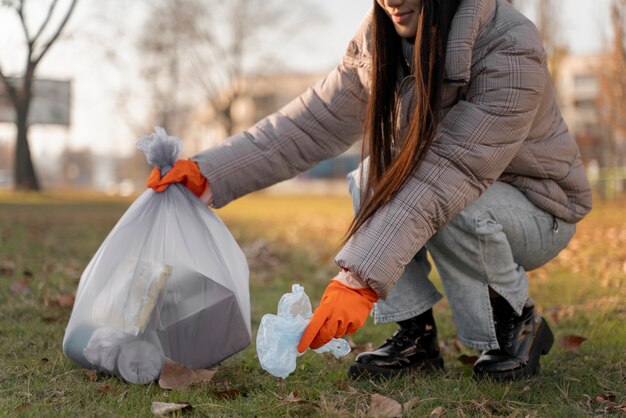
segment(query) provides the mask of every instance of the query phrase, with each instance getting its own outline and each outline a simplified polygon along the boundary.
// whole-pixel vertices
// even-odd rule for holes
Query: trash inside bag
[[[119,376],[131,383],[146,384],[159,378],[166,357],[189,368],[209,368],[248,346],[251,341],[250,306],[248,285],[249,272],[245,256],[224,224],[206,205],[180,184],[173,184],[159,194],[148,188],[129,208],[102,244],[81,276],[72,313],[63,339],[63,351],[67,357],[84,367]],[[162,176],[171,168],[183,149],[179,138],[169,137],[163,129],[157,128],[156,133],[139,140],[138,147],[144,151],[148,162],[161,169]]]
[[[274,376],[285,378],[296,369],[296,358],[302,354],[297,352],[297,347],[312,316],[312,309],[310,301],[302,286],[296,284],[292,286],[292,292],[283,295],[278,303],[277,315],[267,314],[263,316],[258,330],[256,344],[257,354],[262,368]],[[337,358],[347,355],[351,350],[348,342],[343,339],[333,339],[329,343],[313,351],[319,353],[330,352]]]

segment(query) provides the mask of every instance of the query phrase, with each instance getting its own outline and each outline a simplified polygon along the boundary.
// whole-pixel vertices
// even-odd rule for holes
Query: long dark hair
[[[371,76],[371,91],[367,109],[362,156],[362,160],[369,154],[369,174],[362,190],[361,205],[346,235],[346,241],[379,209],[397,193],[423,160],[436,135],[443,84],[447,41],[452,19],[461,0],[422,0],[415,40],[413,63],[413,75],[416,86],[415,108],[410,120],[406,136],[400,139],[397,124],[396,104],[399,67],[403,61],[401,38],[397,33],[391,20],[382,7],[375,0],[371,36],[372,59]],[[402,143],[402,147],[394,159],[393,146],[397,143]]]

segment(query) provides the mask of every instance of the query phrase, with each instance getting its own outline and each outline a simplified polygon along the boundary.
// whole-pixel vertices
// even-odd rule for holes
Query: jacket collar
[[[447,54],[445,68],[445,78],[450,81],[468,83],[470,79],[472,56],[474,45],[478,37],[481,30],[488,22],[492,20],[495,14],[497,0],[463,0],[459,6],[457,12],[453,18],[448,40],[447,45]]]

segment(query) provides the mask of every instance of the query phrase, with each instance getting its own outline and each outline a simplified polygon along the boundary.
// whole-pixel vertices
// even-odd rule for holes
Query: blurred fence
[[[601,197],[607,199],[614,199],[626,195],[626,167],[616,167],[612,168],[590,168],[587,173],[589,180],[594,191]]]

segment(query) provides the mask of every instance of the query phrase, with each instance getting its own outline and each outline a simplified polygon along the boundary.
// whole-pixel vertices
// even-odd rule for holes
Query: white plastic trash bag
[[[158,378],[163,367],[165,357],[190,368],[205,368],[213,366],[248,346],[251,341],[249,286],[249,271],[245,256],[224,224],[208,207],[182,185],[173,183],[161,194],[148,189],[129,208],[95,254],[81,277],[71,317],[65,332],[63,350],[66,356],[84,367],[118,375],[132,383],[148,383]],[[157,128],[156,133],[139,140],[138,147],[143,150],[149,163],[160,168],[163,176],[170,169],[182,150],[182,143],[178,138],[168,137],[163,129]]]
[[[262,368],[274,376],[285,378],[295,370],[297,357],[303,354],[297,352],[297,347],[312,316],[312,309],[310,301],[302,286],[295,284],[292,288],[292,292],[283,295],[278,304],[277,315],[267,314],[263,316],[258,330],[256,344],[257,354]],[[333,339],[325,345],[313,351],[319,353],[330,352],[337,358],[348,354],[351,350],[348,342],[343,339]]]

